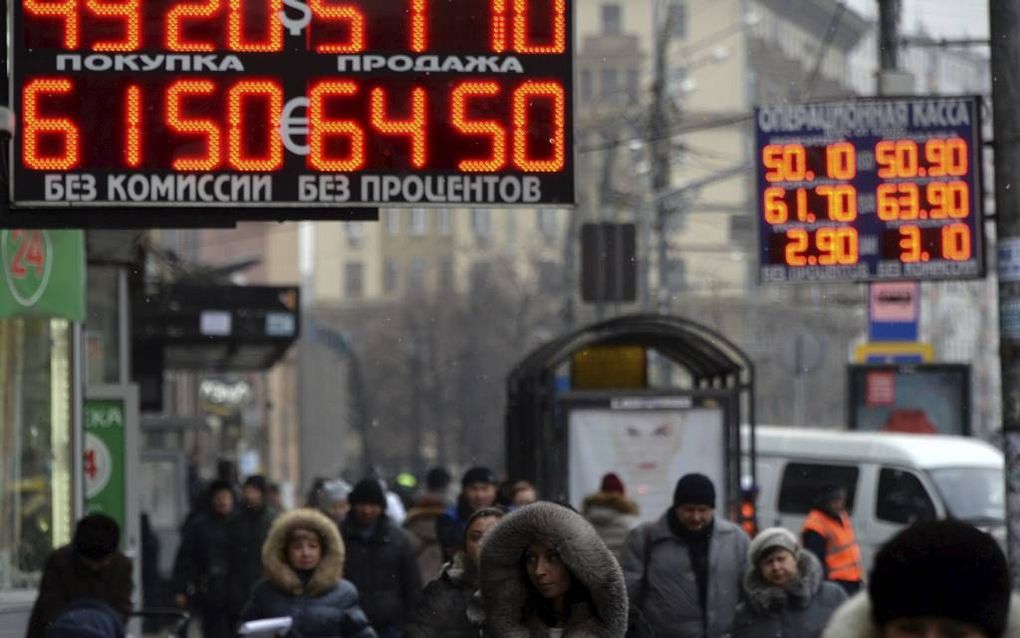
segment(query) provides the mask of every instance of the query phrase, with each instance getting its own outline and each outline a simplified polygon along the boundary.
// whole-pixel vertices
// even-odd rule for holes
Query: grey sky
[[[903,12],[902,29],[908,33],[917,33],[919,25],[923,25],[930,35],[937,37],[983,37],[988,35],[988,0],[903,0]],[[848,5],[864,15],[874,17],[877,12],[877,0],[848,0]]]

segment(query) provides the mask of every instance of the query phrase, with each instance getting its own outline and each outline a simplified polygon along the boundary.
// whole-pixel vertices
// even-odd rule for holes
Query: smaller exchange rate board
[[[757,209],[759,229],[760,279],[763,283],[782,282],[968,279],[984,276],[984,258],[979,103],[976,97],[918,97],[801,104],[762,105],[755,110],[757,141]]]

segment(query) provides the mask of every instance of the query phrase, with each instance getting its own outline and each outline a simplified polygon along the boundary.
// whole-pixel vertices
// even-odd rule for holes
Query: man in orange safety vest
[[[846,511],[847,494],[845,488],[835,485],[828,485],[821,490],[804,524],[801,534],[804,548],[813,552],[819,559],[823,566],[826,579],[840,585],[851,597],[861,589],[863,582],[863,570],[860,548],[856,540],[851,520]]]

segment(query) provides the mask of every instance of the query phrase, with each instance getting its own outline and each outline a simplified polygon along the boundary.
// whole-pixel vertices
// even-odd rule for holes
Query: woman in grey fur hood
[[[622,571],[612,554],[589,523],[569,507],[541,501],[523,508],[505,517],[489,534],[483,542],[481,558],[481,591],[486,617],[486,635],[490,638],[621,638],[627,631],[628,603]]]
[[[819,638],[834,611],[847,599],[842,587],[825,581],[820,563],[811,552],[802,550],[796,537],[787,530],[777,527],[764,530],[755,537],[749,548],[749,567],[743,580],[744,600],[738,607],[733,634],[734,638]]]
[[[876,555],[866,591],[856,595],[833,616],[822,638],[1020,638],[1020,598],[1012,594],[1010,571],[1004,554],[991,536],[964,522],[952,520],[918,522],[893,537]]]
[[[349,582],[342,579],[345,553],[345,547],[335,524],[321,512],[311,509],[296,509],[276,519],[262,548],[264,579],[255,585],[251,598],[242,614],[243,621],[290,616],[293,620],[291,634],[297,638],[377,638],[359,604],[357,589]]]

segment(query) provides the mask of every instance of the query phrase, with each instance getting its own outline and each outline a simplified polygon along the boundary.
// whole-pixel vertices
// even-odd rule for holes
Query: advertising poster
[[[85,442],[84,458],[86,512],[106,514],[116,520],[122,530],[126,529],[125,409],[123,400],[87,399],[84,404]]]
[[[684,474],[694,472],[703,473],[712,479],[716,486],[718,509],[725,505],[726,452],[724,417],[722,409],[646,410],[615,410],[602,408],[573,410],[569,418],[569,482],[571,503],[579,507],[585,496],[598,490],[601,478],[607,472],[616,472],[627,487],[628,496],[639,505],[642,520],[655,520],[672,504],[672,495],[677,479]]]

